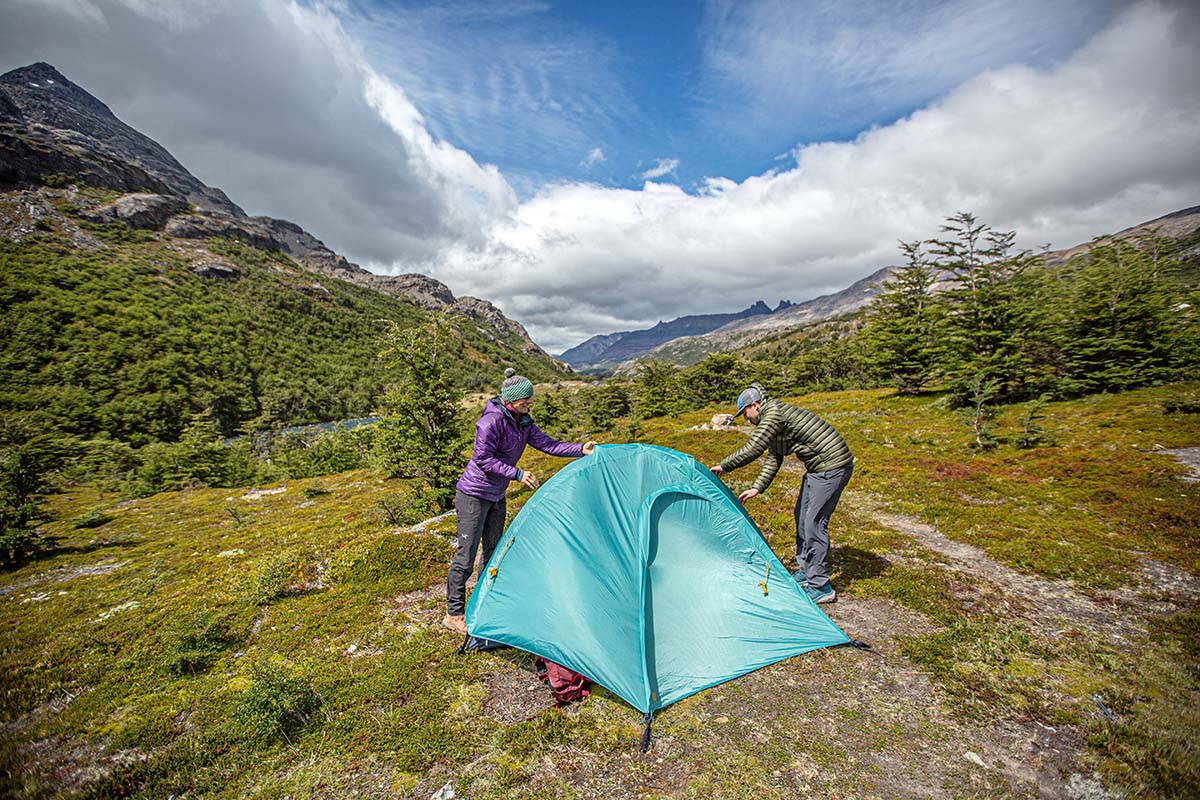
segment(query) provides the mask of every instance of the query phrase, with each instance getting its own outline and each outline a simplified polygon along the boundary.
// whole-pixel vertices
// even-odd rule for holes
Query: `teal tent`
[[[712,472],[687,454],[652,445],[598,445],[592,455],[570,462],[532,496],[505,532],[466,605],[469,634],[535,653],[589,677],[648,715],[695,693],[783,659],[823,647],[850,644],[850,640],[808,597],[770,548],[738,500]]]

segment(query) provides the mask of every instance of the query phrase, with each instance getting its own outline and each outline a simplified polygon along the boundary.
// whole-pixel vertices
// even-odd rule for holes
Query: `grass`
[[[0,792],[11,797],[428,797],[448,781],[469,798],[572,797],[720,798],[1036,796],[1037,783],[1079,773],[1137,797],[1183,797],[1199,785],[1200,605],[1197,595],[1154,583],[1141,567],[1197,576],[1200,486],[1178,480],[1184,469],[1157,449],[1200,445],[1200,420],[1180,398],[1197,396],[1193,384],[1049,404],[1040,413],[1055,446],[1021,449],[1023,408],[1008,409],[996,419],[1000,446],[984,453],[969,448],[971,435],[935,395],[901,399],[883,391],[818,394],[800,399],[843,431],[858,459],[851,487],[833,520],[835,584],[843,600],[829,612],[852,635],[867,635],[883,658],[840,649],[790,659],[684,700],[655,717],[653,751],[637,755],[640,715],[601,687],[585,702],[558,711],[518,653],[456,656],[459,640],[438,627],[454,520],[412,533],[422,495],[406,483],[367,470],[285,482],[276,493],[197,489],[126,501],[81,486],[51,499],[53,552],[0,580]],[[743,442],[743,433],[693,430],[717,409],[642,422],[641,440],[678,448],[712,464]],[[792,509],[801,473],[791,464],[749,511],[784,559],[794,552]],[[1101,619],[1057,619],[1035,598],[1020,597],[994,576],[1026,575],[1130,621],[1118,631]],[[998,565],[990,572],[965,570],[931,545],[887,523],[882,513],[918,520]],[[1013,773],[1004,763],[1026,757],[1002,732],[1049,737],[1044,764]],[[524,465],[546,479],[565,462],[529,451]],[[736,492],[755,477],[751,466],[727,477]],[[509,495],[510,518],[531,494],[519,485]],[[1100,716],[1093,695],[1099,695],[1118,722]]]

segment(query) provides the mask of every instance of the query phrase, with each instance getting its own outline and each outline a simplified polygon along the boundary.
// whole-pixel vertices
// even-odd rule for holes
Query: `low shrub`
[[[280,663],[266,661],[256,663],[252,668],[252,684],[242,695],[233,716],[251,736],[265,739],[284,738],[289,741],[312,723],[322,701],[307,677],[297,673]]]
[[[94,509],[77,516],[72,522],[73,529],[87,529],[99,527],[113,520],[113,516]]]
[[[256,605],[263,605],[299,592],[297,587],[300,582],[301,559],[291,555],[277,555],[267,558],[248,580],[245,588],[247,600]]]
[[[169,632],[165,649],[168,671],[178,675],[194,675],[205,671],[226,651],[242,639],[231,631],[229,621],[207,612],[202,612],[177,625]]]

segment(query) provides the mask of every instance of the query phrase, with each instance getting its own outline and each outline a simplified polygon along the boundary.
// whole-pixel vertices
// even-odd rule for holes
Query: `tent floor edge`
[[[640,753],[646,753],[649,749],[652,743],[651,734],[651,726],[653,715],[653,711],[647,711],[643,719],[644,728],[640,744]]]

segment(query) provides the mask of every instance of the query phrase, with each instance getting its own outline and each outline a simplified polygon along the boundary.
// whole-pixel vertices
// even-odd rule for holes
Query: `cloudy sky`
[[[378,273],[423,272],[446,282],[455,293],[490,298],[553,353],[600,333],[645,327],[684,314],[735,311],[759,299],[800,301],[835,291],[898,259],[897,241],[932,237],[945,216],[967,209],[997,229],[1016,230],[1022,247],[1067,246],[1200,202],[1200,6],[1188,0],[858,0],[722,0],[660,3],[433,0],[414,2],[239,0],[5,0],[0,7],[0,71],[44,60],[108,104],[120,118],[164,144],[199,179],[223,189],[248,212],[292,219],[355,262]]]

